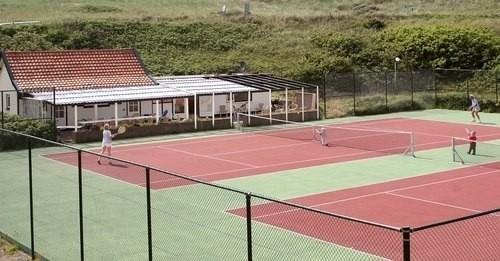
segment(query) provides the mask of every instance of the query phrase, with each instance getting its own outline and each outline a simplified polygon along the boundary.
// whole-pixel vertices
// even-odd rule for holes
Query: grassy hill
[[[391,69],[395,55],[402,57],[401,69],[456,68],[494,68],[500,65],[500,3],[496,0],[362,0],[358,1],[342,0],[333,1],[315,0],[250,0],[250,16],[243,16],[244,0],[222,0],[218,1],[202,0],[99,0],[60,0],[56,1],[40,0],[5,0],[0,3],[0,22],[39,20],[39,25],[0,25],[0,48],[12,50],[30,50],[133,47],[138,49],[148,67],[155,75],[174,74],[221,73],[238,71],[241,62],[245,61],[249,70],[255,72],[268,72],[301,80],[316,81],[327,71],[374,70]],[[223,4],[227,6],[227,14],[221,14]]]
[[[126,0],[122,1],[110,0],[60,0],[56,1],[40,0],[3,0],[0,6],[2,12],[1,21],[7,21],[32,19],[46,21],[59,21],[63,19],[72,19],[76,17],[84,19],[100,19],[104,18],[129,19],[175,18],[180,19],[211,19],[216,18],[224,5],[226,5],[230,14],[242,14],[245,0]],[[332,16],[336,17],[365,15],[369,14],[396,17],[461,16],[488,17],[499,18],[500,3],[495,0],[361,0],[357,1],[349,0],[333,0],[329,1],[315,0],[249,0],[252,14],[256,16],[269,18],[288,17],[311,17]]]

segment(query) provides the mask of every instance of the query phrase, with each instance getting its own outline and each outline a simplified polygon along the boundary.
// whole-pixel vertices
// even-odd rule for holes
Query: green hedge
[[[17,115],[13,116],[4,115],[4,124],[3,122],[4,129],[10,130],[34,136],[41,138],[52,140],[56,140],[56,133],[55,133],[53,121],[46,121],[36,120],[23,118]],[[22,136],[0,131],[0,150],[22,149],[27,147],[27,139]],[[38,143],[34,143],[33,146],[41,146],[42,144]]]
[[[231,20],[207,23],[194,21],[176,22],[102,21],[73,21],[33,26],[11,27],[0,27],[0,48],[11,50],[89,49],[98,48],[136,48],[140,53],[147,68],[155,75],[182,74],[225,73],[238,72],[241,61],[246,61],[248,70],[254,72],[264,72],[315,83],[322,80],[325,72],[329,71],[342,72],[356,70],[392,70],[394,66],[394,57],[401,56],[400,69],[411,70],[437,68],[495,68],[500,66],[500,38],[498,33],[486,28],[457,25],[392,25],[380,30],[369,30],[363,29],[346,32],[339,32],[330,27],[309,25],[314,30],[281,25],[255,19],[253,20]]]

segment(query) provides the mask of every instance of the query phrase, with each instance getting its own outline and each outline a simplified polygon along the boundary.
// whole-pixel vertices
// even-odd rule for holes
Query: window
[[[131,113],[139,113],[139,102],[137,101],[130,101],[132,102],[128,102],[128,112]]]
[[[11,103],[10,94],[6,94],[6,110],[9,111],[10,109]]]
[[[242,92],[238,93],[234,93],[234,102],[244,102],[248,101],[248,92]]]
[[[55,117],[58,118],[64,118],[65,116],[65,107],[61,106],[56,106],[55,109]]]

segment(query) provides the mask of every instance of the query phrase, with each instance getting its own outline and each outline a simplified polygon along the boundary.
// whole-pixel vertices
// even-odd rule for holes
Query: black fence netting
[[[6,133],[0,130],[0,140],[9,139],[16,136],[18,139],[18,146],[9,148],[0,145],[0,236],[3,238],[7,237],[16,241],[25,251],[29,252],[32,247],[31,241],[30,216],[30,178],[29,171],[30,153],[28,146],[29,139],[25,137],[18,137],[14,134]]]
[[[199,184],[182,187],[178,189],[166,189],[160,193],[152,193],[151,198],[152,230],[154,251],[153,256],[155,260],[245,260],[247,256],[247,230],[245,218],[234,215],[228,211],[234,208],[245,207],[245,195],[216,187]],[[160,175],[172,178],[178,178],[158,171],[152,171],[152,175]]]
[[[354,115],[362,115],[425,109],[437,108],[458,109],[462,110],[467,108],[470,94],[475,95],[481,103],[485,111],[500,111],[498,100],[499,73],[494,71],[480,70],[426,70],[422,71],[397,71],[373,72],[325,73],[324,82],[320,91],[320,103],[324,118],[329,118]]]
[[[253,255],[256,260],[388,260],[402,260],[403,256],[402,238],[400,230],[367,223],[302,207],[258,197],[254,197],[251,206],[251,213],[253,245]],[[242,215],[243,209],[234,211]]]
[[[353,79],[357,76],[353,73],[348,74],[344,73],[342,74],[336,73],[329,73],[325,75],[323,91],[322,102],[320,101],[324,112],[325,118],[341,117],[342,116],[353,115],[354,111],[354,81]]]
[[[498,87],[499,81],[498,76],[498,72],[481,70],[474,71],[468,70],[436,70],[434,74],[435,79],[436,97],[436,103],[438,107],[442,108],[463,110],[466,109],[469,103],[469,96],[472,95],[476,96],[482,105],[482,109],[486,111],[498,111]]]
[[[148,260],[148,235],[146,187],[139,184],[146,184],[146,169],[126,161],[101,157],[92,153],[81,152],[82,205],[83,239],[83,246],[85,257],[89,260]],[[77,167],[79,161],[65,162]],[[59,157],[60,161],[65,159]]]
[[[127,161],[7,130],[0,129],[0,133],[12,135],[27,144],[14,148],[0,150],[0,229],[2,237],[14,242],[31,255],[53,260],[346,260],[498,260],[500,251],[498,236],[500,229],[499,210],[488,211],[454,220],[412,229],[387,226],[253,194]],[[173,179],[186,181],[172,183]]]
[[[436,95],[434,85],[434,75],[433,71],[414,71],[412,77],[412,89],[413,103],[413,107],[417,109],[430,109],[436,107]]]
[[[64,155],[64,160],[77,162],[78,156],[77,151],[45,141],[37,140],[32,140],[32,158],[31,162],[32,168],[33,221],[35,248],[40,255],[50,260],[73,260],[78,259],[80,255],[80,251],[78,239],[80,234],[79,227],[79,196],[78,175],[77,168],[69,167],[61,167],[59,163],[52,158],[53,152]],[[67,240],[72,237],[76,240]]]
[[[480,213],[471,217],[460,219],[450,222],[446,222],[417,229],[411,234],[411,260],[486,260],[500,260],[500,242],[499,238],[500,226],[500,209],[496,210]]]

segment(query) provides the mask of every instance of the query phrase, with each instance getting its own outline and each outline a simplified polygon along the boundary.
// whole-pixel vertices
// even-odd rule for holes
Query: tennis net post
[[[452,149],[452,156],[453,162],[457,162],[462,164],[473,165],[480,165],[483,167],[494,169],[500,169],[500,144],[493,141],[485,141],[471,140],[466,138],[452,137],[451,145]]]
[[[457,150],[456,143],[456,137],[452,137],[451,140],[452,157],[452,161],[455,162],[461,162],[459,163],[464,164],[464,161]]]

